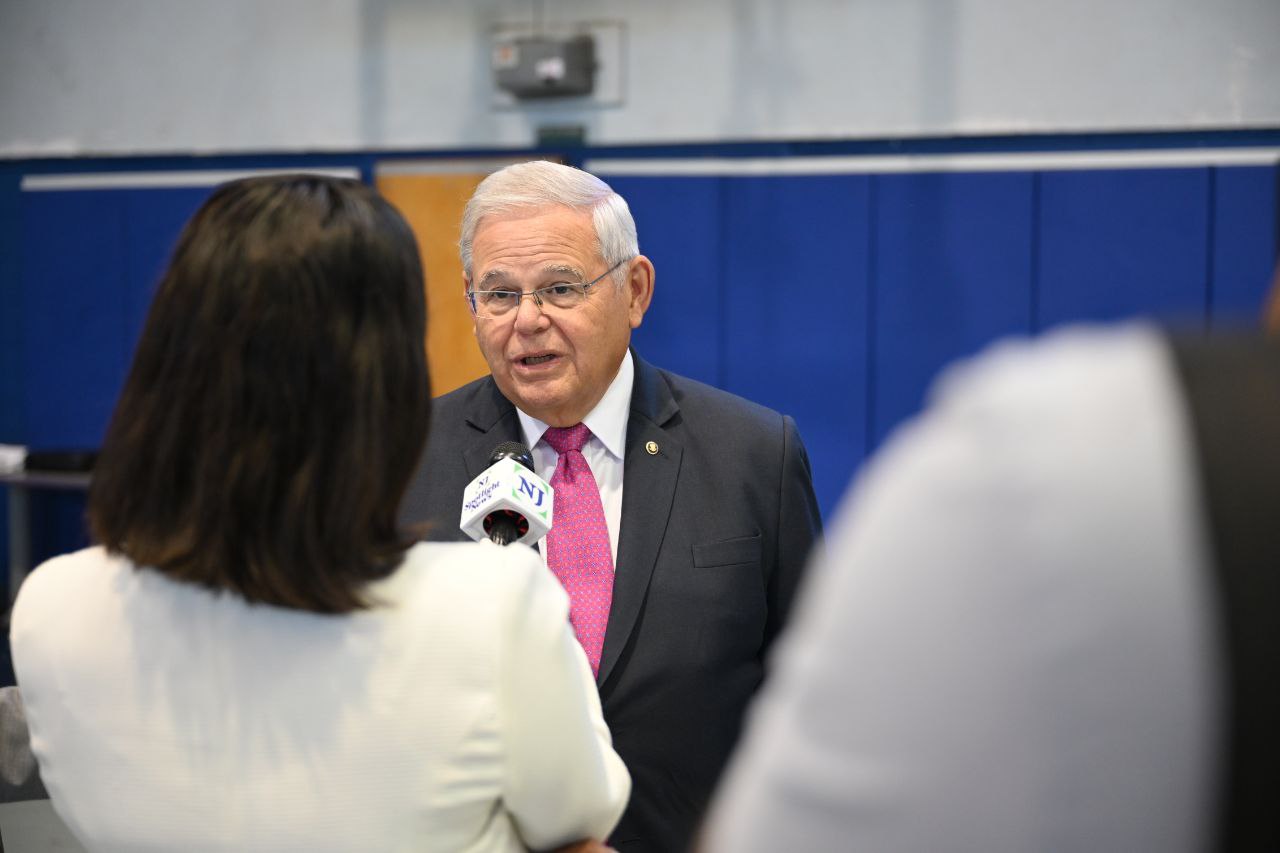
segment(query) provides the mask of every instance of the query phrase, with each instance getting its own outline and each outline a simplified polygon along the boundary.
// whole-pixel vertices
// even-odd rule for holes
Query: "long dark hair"
[[[94,473],[88,509],[92,534],[111,551],[172,578],[238,594],[248,601],[334,614],[368,606],[362,587],[395,568],[408,544],[396,529],[396,511],[425,439],[431,399],[423,341],[426,317],[422,272],[416,241],[402,217],[372,189],[355,181],[308,175],[256,177],[218,187],[186,226],[158,288]]]

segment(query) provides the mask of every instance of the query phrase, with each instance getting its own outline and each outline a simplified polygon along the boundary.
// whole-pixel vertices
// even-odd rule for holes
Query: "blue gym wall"
[[[644,250],[658,266],[657,298],[634,340],[648,360],[793,414],[810,451],[820,503],[829,516],[859,462],[919,406],[938,368],[1004,335],[1032,333],[1060,323],[1146,315],[1192,325],[1255,320],[1277,251],[1277,169],[1276,165],[1022,171],[740,175],[661,173],[665,151],[626,150],[626,158],[652,154],[655,173],[609,175],[610,151],[568,152],[568,159],[595,166],[632,205]],[[0,440],[41,448],[94,447],[100,442],[154,286],[181,225],[209,192],[209,187],[22,190],[20,176],[86,168],[85,162],[7,164],[0,187],[0,290],[6,310],[0,323]],[[63,495],[35,508],[36,558],[76,545],[80,507]],[[199,167],[316,167],[316,157],[202,162]],[[101,166],[138,171],[182,168],[183,162],[113,160]],[[326,156],[322,164],[371,171],[372,159]]]
[[[604,176],[632,205],[644,250],[658,269],[657,295],[635,342],[649,359],[794,415],[808,447],[823,513],[829,516],[857,465],[905,418],[918,411],[931,380],[942,366],[1002,336],[1033,333],[1062,323],[1146,316],[1185,327],[1256,323],[1277,253],[1277,167],[1269,166],[1064,171],[747,177],[611,176]]]

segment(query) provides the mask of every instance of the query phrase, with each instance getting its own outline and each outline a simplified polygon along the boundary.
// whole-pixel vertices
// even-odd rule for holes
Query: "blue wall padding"
[[[814,469],[814,485],[823,506],[832,506],[844,489],[849,473],[866,451],[867,363],[870,272],[870,179],[864,175],[784,177],[740,177],[726,180],[725,227],[725,389],[794,416],[805,440]]]
[[[1144,314],[1182,323],[1203,324],[1208,295],[1210,169],[1206,168],[1045,172],[1041,177],[1039,242],[1040,248],[1037,329],[1077,320],[1110,320]]]
[[[716,386],[723,383],[722,344],[723,265],[721,256],[722,236],[722,180],[718,178],[693,177],[677,179],[616,178],[609,184],[627,200],[637,225],[641,252],[652,260],[656,269],[654,300],[632,342],[646,359],[660,359],[659,366]]]
[[[1233,326],[1255,324],[1264,303],[1268,286],[1280,249],[1277,203],[1277,182],[1280,178],[1280,169],[1269,167],[1222,167],[1214,170],[1213,240],[1213,275],[1211,287],[1211,319],[1215,325]]]
[[[870,254],[870,179],[864,175],[806,175],[802,177],[727,178],[724,205],[724,388],[796,418],[813,466],[814,488],[823,507],[832,507],[844,491],[849,474],[867,450],[867,331],[869,320]]]
[[[892,428],[921,407],[927,388],[940,368],[1003,335],[1029,333],[1032,313],[1034,177],[1028,173],[886,175],[878,178],[872,376],[873,441],[878,444]]]
[[[128,359],[132,359],[133,346],[139,336],[156,287],[167,266],[181,230],[187,221],[212,192],[212,188],[176,188],[161,190],[132,190],[125,193],[128,255],[126,326],[125,330]]]
[[[830,514],[858,463],[901,421],[917,411],[939,367],[998,338],[1068,322],[1150,315],[1202,324],[1209,318],[1256,317],[1277,250],[1277,166],[1124,170],[741,177],[641,176],[607,178],[628,199],[637,221],[642,249],[657,265],[656,298],[634,340],[646,359],[795,416],[814,463],[815,485],[825,514]],[[15,173],[0,171],[0,294],[7,310],[0,320],[0,439],[44,447],[93,446],[100,442],[154,288],[182,224],[211,190],[175,189],[18,192]]]
[[[24,399],[25,373],[23,347],[25,314],[21,279],[22,229],[20,177],[18,172],[0,167],[0,443],[23,443],[25,427],[22,406],[18,403]],[[5,534],[0,531],[0,542]]]
[[[156,283],[180,229],[210,190],[192,189],[51,191],[22,193],[24,251],[22,277],[25,305],[26,443],[33,448],[90,448],[99,446],[126,372]]]
[[[32,490],[30,494],[31,548],[32,568],[59,554],[85,547],[90,543],[86,516],[87,494],[82,490]]]
[[[24,437],[24,395],[25,375],[23,351],[24,316],[20,269],[22,231],[21,227],[20,174],[12,169],[0,167],[0,443],[21,444]],[[0,573],[0,584],[7,590],[8,562],[8,489],[0,489]]]
[[[24,257],[23,276],[26,316],[26,391],[27,443],[34,448],[91,448],[99,445],[126,368],[127,290],[127,253],[124,197],[118,192],[24,192]]]
[[[796,418],[813,459],[816,487],[824,505],[833,505],[866,448],[866,352],[869,215],[869,178],[824,176],[798,178],[612,177],[609,184],[627,199],[637,223],[642,251],[654,261],[658,273],[655,300],[634,340],[638,350],[659,365],[779,409]]]

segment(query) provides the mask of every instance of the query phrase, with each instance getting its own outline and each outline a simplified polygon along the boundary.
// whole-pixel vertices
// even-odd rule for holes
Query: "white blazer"
[[[349,615],[327,616],[246,603],[237,596],[174,581],[95,547],[49,561],[28,577],[12,616],[12,649],[40,770],[56,810],[91,850],[383,850],[510,851],[608,835],[623,811],[630,789],[629,774],[613,750],[588,663],[569,626],[567,596],[530,548],[484,544],[417,544],[392,576],[369,587],[379,606]]]

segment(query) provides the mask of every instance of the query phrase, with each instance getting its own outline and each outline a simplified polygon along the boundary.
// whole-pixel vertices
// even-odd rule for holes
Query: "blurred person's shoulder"
[[[1037,338],[1012,338],[993,343],[981,353],[945,368],[931,387],[925,411],[896,429],[881,452],[871,459],[854,492],[861,492],[888,477],[896,483],[959,483],[972,492],[1009,499],[1009,506],[1026,513],[1028,502],[1067,504],[1088,516],[1105,508],[1097,499],[1100,490],[1110,490],[1107,504],[1113,508],[1128,498],[1140,504],[1154,479],[1181,478],[1193,450],[1182,394],[1167,335],[1154,325],[1066,326]],[[1173,491],[1180,495],[1190,487],[1180,482]]]
[[[16,626],[26,619],[46,620],[60,614],[69,615],[79,603],[92,600],[94,593],[110,588],[121,578],[131,575],[135,569],[125,557],[108,553],[102,546],[92,546],[73,552],[54,557],[42,563],[28,574],[22,584],[13,609],[12,624]]]
[[[973,358],[959,361],[941,372],[930,393],[930,403],[952,409],[967,408],[976,412],[992,404],[1002,405],[1015,398],[1023,411],[1035,412],[1039,408],[1071,411],[1079,402],[1098,402],[1113,398],[1157,378],[1166,382],[1171,380],[1169,347],[1165,335],[1154,326],[1135,323],[1115,326],[1091,325],[1066,326],[1036,338],[1009,338],[997,341]]]

